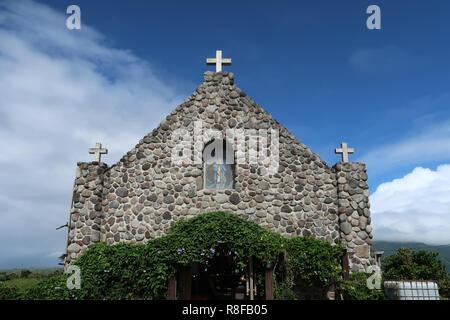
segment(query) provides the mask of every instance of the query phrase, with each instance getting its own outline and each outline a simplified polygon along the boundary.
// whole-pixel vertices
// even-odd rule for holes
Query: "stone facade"
[[[370,222],[369,195],[365,165],[361,163],[337,163],[334,167],[330,167],[277,122],[270,115],[234,84],[234,74],[226,72],[205,72],[204,81],[190,97],[173,111],[159,126],[146,136],[116,164],[110,167],[102,163],[78,163],[70,219],[67,264],[97,242],[106,241],[109,245],[124,241],[132,243],[142,243],[165,234],[171,225],[179,219],[187,219],[204,212],[219,211],[230,212],[288,237],[309,235],[325,239],[334,244],[342,243],[350,253],[350,265],[353,270],[364,270],[374,262],[371,256],[372,236]],[[261,174],[266,168],[264,164],[234,164],[234,188],[229,190],[208,190],[203,188],[203,164],[192,164],[174,165],[171,161],[172,150],[175,145],[171,137],[174,130],[182,128],[194,133],[194,121],[202,121],[203,131],[210,129],[222,132],[224,136],[226,128],[249,129],[276,129],[279,133],[279,163],[278,172],[274,174]],[[202,147],[208,143],[208,137],[198,146],[194,144],[194,153],[202,152]],[[248,144],[244,144],[248,153]]]
[[[375,265],[374,254],[371,249],[373,242],[372,230],[370,213],[369,192],[369,187],[366,182],[368,178],[366,171],[365,163],[345,163],[339,162],[333,168],[336,174],[338,200],[339,224],[342,244],[349,254],[350,266],[352,271],[359,271],[363,265],[365,270],[370,265]]]

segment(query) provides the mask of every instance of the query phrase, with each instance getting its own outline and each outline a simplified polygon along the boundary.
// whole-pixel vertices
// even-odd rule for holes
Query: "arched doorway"
[[[273,299],[273,264],[268,261],[277,261],[280,253],[278,247],[269,249],[266,253],[266,241],[271,238],[271,234],[259,226],[252,222],[244,220],[236,215],[223,212],[212,212],[205,214],[201,214],[193,218],[183,221],[172,227],[171,233],[174,247],[178,247],[176,255],[182,259],[179,259],[179,264],[172,265],[174,272],[168,280],[168,300],[178,299],[187,300],[193,299],[200,300],[236,300]]]
[[[191,265],[191,291],[190,295],[192,300],[245,300],[247,295],[248,281],[246,273],[239,270],[236,264],[235,258],[232,254],[215,257],[205,265],[198,264],[198,263]]]

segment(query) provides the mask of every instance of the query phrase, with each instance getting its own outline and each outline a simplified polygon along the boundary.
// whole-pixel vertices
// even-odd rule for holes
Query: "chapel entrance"
[[[207,265],[203,265],[196,263],[191,266],[191,300],[244,300],[246,296],[246,278],[244,273],[240,272],[236,265],[232,256],[218,256],[211,260]]]
[[[244,270],[240,270],[236,262],[236,258],[232,254],[228,255],[218,255],[212,258],[205,264],[195,263],[178,269],[177,274],[169,284],[169,299],[194,300],[252,300],[256,298],[257,293],[256,278],[253,269],[253,260],[250,258],[250,266]],[[269,282],[273,282],[271,278]],[[253,286],[253,290],[249,289]]]
[[[265,271],[261,270],[255,270],[252,257],[249,259],[248,270],[245,271],[239,270],[232,256],[223,255],[214,257],[206,265],[195,263],[188,266],[178,268],[176,275],[170,278],[168,282],[168,300],[248,300],[261,299],[262,297],[258,295],[258,287],[256,284],[256,274],[265,273],[264,280],[264,292],[265,300],[273,300],[273,266],[270,262],[265,265]]]

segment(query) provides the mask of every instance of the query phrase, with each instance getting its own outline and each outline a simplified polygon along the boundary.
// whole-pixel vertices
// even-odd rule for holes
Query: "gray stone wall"
[[[172,224],[181,219],[187,219],[201,213],[221,210],[230,212],[288,237],[312,235],[336,244],[341,242],[354,248],[360,246],[358,238],[352,233],[367,232],[367,226],[361,230],[351,229],[352,238],[347,241],[342,231],[348,225],[339,222],[341,211],[353,204],[347,197],[355,196],[356,205],[367,202],[368,191],[360,186],[364,181],[360,165],[344,164],[331,168],[276,121],[263,109],[234,84],[234,74],[225,72],[205,72],[204,81],[190,97],[178,107],[154,130],[146,136],[116,164],[108,168],[95,164],[79,164],[80,172],[76,185],[77,199],[72,214],[72,224],[70,233],[69,260],[78,256],[98,238],[110,244],[122,242],[142,243],[165,234]],[[194,121],[202,121],[203,131],[213,129],[222,132],[224,137],[226,128],[251,129],[278,129],[280,164],[277,173],[269,175],[260,174],[266,170],[265,164],[236,164],[233,190],[207,190],[203,188],[203,165],[190,164],[176,165],[171,162],[171,154],[175,144],[171,138],[173,131],[180,127],[194,133]],[[358,175],[358,185],[354,187],[353,176]],[[195,145],[195,152],[202,152],[201,146]],[[212,136],[207,136],[203,142],[205,146]],[[363,223],[363,219],[358,218],[358,226]],[[364,197],[360,202],[358,194]],[[246,142],[246,152],[250,151]]]
[[[90,163],[77,163],[76,176],[73,191],[73,200],[72,207],[70,211],[68,244],[66,262],[68,262],[79,257],[82,253],[101,239],[101,226],[105,216],[102,203],[103,195],[103,184],[106,177],[107,165],[103,163],[94,162]]]
[[[333,167],[336,172],[339,210],[339,219],[341,234],[341,242],[349,254],[349,260],[351,271],[358,271],[366,270],[370,265],[374,265],[373,257],[371,257],[371,248],[373,240],[370,212],[369,193],[369,187],[367,181],[366,167],[364,163],[352,163],[354,162],[345,163],[339,162]]]

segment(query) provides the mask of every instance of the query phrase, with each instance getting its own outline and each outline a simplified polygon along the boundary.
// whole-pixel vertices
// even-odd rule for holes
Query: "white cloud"
[[[186,95],[155,76],[150,64],[128,51],[112,48],[100,33],[84,24],[81,30],[68,30],[65,25],[66,12],[57,12],[47,6],[30,1],[2,1],[0,8],[0,162],[2,169],[0,173],[0,244],[1,267],[15,267],[9,264],[33,255],[52,256],[59,250],[63,253],[66,235],[64,231],[55,231],[56,227],[63,224],[68,217],[73,180],[77,161],[91,161],[92,157],[86,152],[99,140],[111,153],[103,157],[104,161],[111,164],[117,161],[162,120]]]
[[[423,64],[420,58],[414,56],[401,48],[394,46],[385,46],[387,47],[373,48],[361,48],[355,51],[350,57],[349,63],[356,71],[366,73],[373,75],[378,74],[388,74],[395,77],[395,71],[404,70],[412,66],[417,67],[418,64]]]
[[[424,163],[428,161],[447,161],[450,157],[450,122],[444,122],[427,126],[421,132],[416,133],[412,136],[394,143],[386,144],[374,149],[366,154],[362,155],[359,161],[364,161],[367,165],[368,171],[370,175],[377,175],[397,168]]]
[[[375,240],[424,242],[430,244],[450,244],[450,164],[440,165],[435,171],[426,168],[418,167],[402,178],[381,184],[370,198]]]

